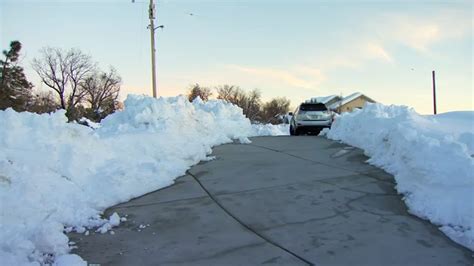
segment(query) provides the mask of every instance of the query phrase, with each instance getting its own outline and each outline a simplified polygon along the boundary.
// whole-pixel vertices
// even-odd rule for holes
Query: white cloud
[[[457,10],[446,10],[429,16],[413,16],[397,14],[386,14],[381,17],[382,23],[379,23],[378,34],[382,37],[384,42],[396,42],[401,43],[418,51],[424,53],[429,53],[432,45],[439,42],[460,38],[472,33],[472,22],[471,13]]]
[[[325,68],[330,69],[343,67],[342,68],[360,69],[361,65],[361,60],[357,59],[354,57],[354,53],[350,53],[345,54],[341,53],[337,53],[339,54],[333,56],[328,60],[325,61]]]
[[[380,59],[384,61],[392,63],[393,61],[392,57],[391,57],[385,49],[380,44],[373,42],[368,42],[366,46],[366,51],[368,59],[369,58],[375,58]]]
[[[325,54],[316,60],[320,62],[319,67],[323,73],[342,68],[361,69],[370,61],[377,59],[381,62],[393,64],[397,61],[397,57],[394,48],[401,45],[415,50],[424,55],[430,55],[435,44],[445,41],[452,41],[470,35],[472,36],[473,30],[473,22],[472,13],[466,10],[452,9],[444,9],[440,11],[428,14],[411,15],[396,13],[387,13],[369,18],[363,23],[360,24],[360,29],[343,35],[344,37],[338,41],[342,44],[332,48]]]
[[[439,25],[435,23],[407,17],[396,17],[385,27],[391,28],[390,35],[384,37],[389,41],[393,41],[401,43],[417,50],[421,52],[425,53],[429,51],[429,47],[434,43],[441,40],[443,38],[441,30]]]
[[[260,79],[273,84],[283,83],[293,87],[309,89],[317,87],[325,78],[320,69],[304,66],[298,66],[287,69],[278,69],[267,67],[252,67],[236,65],[228,65],[227,67],[234,70],[250,75],[254,78]]]

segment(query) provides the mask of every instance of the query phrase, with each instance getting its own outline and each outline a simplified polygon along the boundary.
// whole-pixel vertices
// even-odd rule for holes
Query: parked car
[[[333,120],[334,115],[324,104],[320,103],[302,103],[297,108],[294,113],[288,113],[292,117],[290,121],[290,135],[298,135],[306,133],[318,134],[323,128],[327,128],[331,127]]]

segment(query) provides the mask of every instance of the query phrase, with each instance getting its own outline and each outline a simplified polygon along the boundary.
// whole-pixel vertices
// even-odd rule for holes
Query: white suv
[[[289,113],[292,117],[290,121],[290,135],[298,135],[304,133],[309,133],[318,134],[324,128],[329,128],[333,121],[333,113],[327,109],[325,105],[321,103],[302,103],[297,108],[294,113]]]

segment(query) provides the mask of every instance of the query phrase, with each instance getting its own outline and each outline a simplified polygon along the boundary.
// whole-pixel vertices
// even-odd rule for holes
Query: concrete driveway
[[[444,235],[433,225],[409,214],[400,196],[395,193],[393,176],[365,163],[366,158],[360,150],[319,137],[311,136],[294,137],[261,137],[252,139],[252,144],[247,145],[235,144],[222,145],[214,149],[216,160],[195,165],[187,175],[179,178],[175,185],[146,195],[107,210],[107,215],[117,211],[121,216],[128,215],[128,221],[113,230],[114,234],[70,235],[79,247],[73,251],[89,262],[104,265],[338,265],[474,265],[473,253],[453,242]]]

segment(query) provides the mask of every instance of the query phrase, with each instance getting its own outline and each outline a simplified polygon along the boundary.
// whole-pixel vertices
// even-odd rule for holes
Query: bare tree
[[[40,51],[41,57],[33,59],[33,67],[41,79],[44,84],[54,90],[58,95],[61,108],[67,110],[70,121],[74,114],[74,109],[82,100],[85,94],[85,92],[81,90],[79,84],[86,79],[86,77],[96,69],[96,65],[92,60],[90,56],[83,53],[77,49],[64,50],[59,48],[46,47]]]
[[[241,100],[244,112],[248,118],[252,121],[256,121],[261,119],[261,108],[262,102],[261,97],[261,93],[258,89],[254,89],[246,94],[244,94],[244,96]]]
[[[247,97],[246,92],[238,86],[230,85],[223,85],[216,87],[217,94],[217,98],[218,98],[237,105],[242,108],[244,107],[243,104],[245,101]]]
[[[284,115],[288,112],[290,104],[290,100],[286,99],[288,98],[282,97],[284,98],[275,98],[268,102],[264,104],[262,111],[262,122],[276,124],[281,122],[281,121],[280,117]]]
[[[255,121],[259,120],[260,115],[261,103],[261,94],[259,90],[255,89],[247,93],[238,86],[223,85],[216,88],[217,94],[217,98],[221,99],[234,104],[242,108],[244,113],[250,120]]]
[[[81,89],[80,89],[84,94],[84,100],[89,104],[90,110],[88,117],[92,120],[99,121],[116,110],[119,93],[122,80],[114,68],[110,68],[109,72],[96,72],[91,75],[82,81],[79,85]]]
[[[80,83],[85,80],[88,76],[93,74],[94,71],[96,71],[96,64],[92,60],[90,56],[84,54],[79,50],[75,49],[71,49],[67,54],[67,63],[70,82],[71,93],[69,95],[68,100],[68,104],[70,108],[74,108],[77,104],[81,102],[82,98],[85,96],[86,92],[80,89]]]
[[[212,93],[210,89],[206,87],[202,87],[198,84],[197,83],[195,84],[190,86],[189,90],[188,91],[188,97],[189,101],[192,101],[199,96],[203,101],[207,101],[212,95]]]
[[[55,98],[55,97],[51,91],[46,92],[44,91],[40,91],[34,95],[28,107],[28,111],[38,113],[48,113],[53,112],[60,108],[58,103]]]
[[[233,103],[234,103],[238,100],[236,100],[237,96],[241,90],[238,86],[230,85],[222,85],[217,87],[216,88],[217,94],[217,98],[223,100]]]

